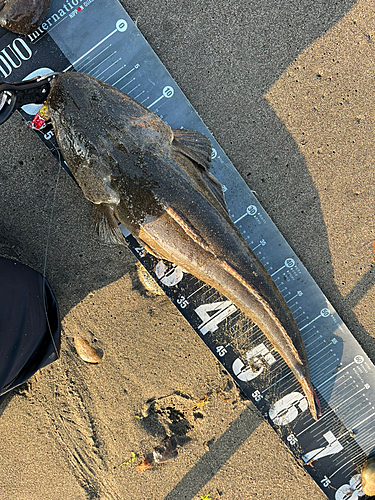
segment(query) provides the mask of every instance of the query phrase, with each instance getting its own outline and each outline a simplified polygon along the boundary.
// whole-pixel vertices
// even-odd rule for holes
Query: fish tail
[[[320,413],[320,404],[314,389],[311,385],[307,356],[298,328],[283,298],[271,290],[265,295],[259,291],[256,278],[252,282],[245,278],[243,273],[238,273],[228,262],[216,260],[220,266],[233,278],[239,286],[237,292],[226,294],[230,299],[254,320],[287,364],[300,384],[307,400],[311,415],[315,421]],[[236,290],[234,285],[229,290]]]

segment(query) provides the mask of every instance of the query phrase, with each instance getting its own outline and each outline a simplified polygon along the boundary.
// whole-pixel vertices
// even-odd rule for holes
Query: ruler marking
[[[314,354],[308,357],[309,361],[309,365],[310,365],[310,361],[319,354],[321,353],[326,349],[333,343],[331,342],[328,344],[327,344],[321,349]],[[323,342],[325,342],[324,339]]]
[[[304,344],[306,349],[310,349],[310,345],[312,345],[311,343],[317,338],[319,338],[319,332],[317,331],[312,331],[310,335],[307,337],[303,337]]]
[[[291,375],[292,373],[290,370],[288,373],[279,379],[278,379],[272,384],[262,391],[262,395],[263,394],[269,390],[269,389],[273,387],[282,380]]]
[[[279,272],[285,268],[286,267],[285,265],[281,267],[273,273],[271,274],[271,278],[272,277]]]
[[[241,220],[249,214],[246,213],[244,214],[235,221],[234,220],[234,224],[236,224]]]
[[[290,310],[292,310],[292,307],[300,305],[298,304],[300,303],[296,302],[294,303],[290,306],[289,307]],[[293,299],[291,299],[285,302],[287,303],[291,300]]]
[[[341,474],[344,475],[346,470],[349,469],[353,470],[354,466],[353,462],[354,462],[357,457],[361,455],[363,456],[363,452],[358,452],[358,448],[356,449],[355,445],[353,446],[345,447],[345,452],[346,452],[344,456],[340,456],[334,457],[333,456],[332,461],[336,467],[337,467],[341,470]],[[353,453],[356,453],[355,457],[352,456]],[[336,460],[340,457],[340,461]],[[347,461],[349,455],[350,459],[348,460]],[[341,463],[341,468],[340,466]]]
[[[321,388],[322,387],[332,379],[338,376],[336,375],[338,374],[334,374],[326,380],[320,384],[316,386],[316,389],[320,390]]]
[[[317,425],[316,429],[322,428],[329,427],[328,422],[329,424],[330,420],[335,423],[335,421],[334,417],[338,418],[337,417],[336,415],[330,415],[331,413],[335,414],[335,409],[331,408],[329,412],[323,413],[321,417],[316,421],[315,421],[307,427],[303,429],[300,433],[297,434],[297,438],[298,437],[311,428]],[[323,422],[322,420],[326,418],[328,415],[328,420]]]
[[[346,419],[344,415],[343,419],[345,419],[345,422],[346,426],[352,428],[353,426],[349,416],[348,415]],[[363,407],[363,403],[361,400],[358,404],[351,408],[350,409],[350,413],[356,409],[358,408],[362,408]],[[370,408],[366,410],[365,409],[365,413],[367,413],[372,410]]]
[[[340,395],[336,395],[333,401],[334,402],[330,401],[330,405],[335,409],[340,408],[344,411],[345,411],[345,403],[347,400],[351,400],[353,396],[353,394],[357,395],[363,391],[363,388],[358,391],[353,392],[351,391],[345,391],[345,389],[343,389]],[[347,396],[349,392],[350,396]]]
[[[324,353],[321,358],[322,359],[316,359],[310,364],[309,362],[311,372],[315,372],[318,366],[319,371],[321,368],[327,362],[331,364],[335,367],[337,366],[337,362],[339,362],[339,358],[333,353],[329,351],[330,352],[324,352]]]
[[[307,335],[311,332],[316,331],[316,325],[312,325],[311,327],[306,330],[306,332],[304,332],[303,336],[305,337],[303,338],[307,337]]]
[[[368,454],[373,451],[374,445],[374,435],[375,435],[374,431],[363,440],[357,436],[359,436],[359,433],[355,435],[355,438],[359,440],[361,443],[360,445],[363,450]]]
[[[248,343],[251,345],[253,345],[259,342],[260,344],[262,339],[261,333],[262,333],[257,326],[253,326],[255,327],[249,327],[245,333],[248,337]]]
[[[96,70],[97,69],[112,56],[115,54],[116,54],[117,51],[115,51],[109,55],[90,70],[90,73],[91,75],[97,77],[94,74],[94,73]]]
[[[298,297],[299,297],[298,293],[296,294],[292,297],[286,301],[288,303],[292,300]],[[296,303],[298,303],[297,301]]]
[[[238,310],[238,315],[234,318],[232,318],[236,320],[232,326],[231,324],[230,328],[231,334],[235,334],[239,331],[249,333],[250,336],[251,334],[250,332],[256,327],[255,323],[249,325],[242,329],[238,327],[238,323],[241,318],[239,316],[243,315],[242,314],[240,310]]]
[[[239,332],[240,332],[244,331],[243,329],[235,328],[237,327],[242,315],[242,313],[238,308],[235,313],[234,313],[229,317],[228,318],[228,329],[235,335]],[[245,329],[245,332],[249,331],[252,328],[251,327],[246,328]]]
[[[359,439],[360,443],[360,446],[366,454],[368,454],[373,451],[374,445],[374,433],[373,431],[370,435],[362,440],[362,438]],[[356,434],[355,436],[356,440],[358,438],[358,434]]]
[[[293,305],[289,307],[289,308],[293,315],[294,316],[298,310],[302,310],[302,307],[297,304],[299,303],[294,304],[298,307],[296,309],[292,309]]]
[[[69,66],[65,69],[62,71],[64,72],[68,71],[70,69],[81,60],[90,53],[103,43],[109,38],[115,34],[118,30],[116,29],[110,33],[96,44],[88,51],[75,61]]]
[[[202,297],[202,302],[204,303],[213,302],[219,300],[220,300],[220,296],[216,290],[209,288],[208,288],[203,292]]]
[[[352,408],[351,409],[350,413],[356,408],[360,407],[364,404],[362,402],[358,402],[358,404]],[[352,426],[351,421],[349,416],[347,420],[348,421],[348,425]],[[371,406],[372,409],[374,409],[369,401],[367,404],[367,406]],[[366,413],[372,410],[370,409],[366,409],[365,412]],[[365,405],[366,407],[366,402]]]
[[[315,383],[319,384],[317,387],[318,388],[320,387],[320,381],[335,369],[337,365],[330,360],[326,360],[329,362],[327,363],[323,370],[323,362],[321,367],[320,368],[319,373],[313,372],[314,374],[314,379]],[[333,373],[331,377],[337,377],[337,373]]]
[[[367,434],[366,437],[360,437],[359,433],[355,434],[355,438],[358,443],[358,444],[366,454],[372,454],[374,447],[374,431],[367,436]],[[371,425],[371,423],[368,424]]]
[[[332,353],[328,353],[326,352],[322,355],[321,359],[318,359],[314,360],[311,364],[309,361],[310,371],[313,373],[316,369],[320,369],[321,365],[322,364],[327,361],[330,363],[337,365],[333,362],[336,360],[337,362],[339,358],[335,357]],[[332,357],[336,359],[333,360]]]
[[[122,90],[135,80],[135,77],[134,77],[130,80],[122,87],[121,88],[120,90]]]
[[[97,54],[90,59],[89,57],[88,60],[88,61],[83,64],[79,69],[79,71],[82,71],[87,66],[88,66],[93,63],[94,60],[101,55],[113,45],[111,44],[109,44],[102,50]]]
[[[320,314],[317,316],[312,320],[304,326],[301,329],[300,327],[300,331],[304,330],[307,327],[313,323],[317,320],[322,317]]]
[[[353,427],[358,427],[360,426],[370,418],[375,415],[375,412],[372,413],[372,414],[363,420],[358,423],[355,423],[355,419],[352,420],[354,420],[352,424],[350,425],[353,429]],[[371,407],[372,410],[374,410],[374,407]]]
[[[128,96],[130,94],[137,89],[140,85],[141,84],[137,84],[134,88],[129,91],[128,92]]]
[[[320,341],[322,337],[320,336],[316,336],[313,341],[311,341],[308,345],[309,349],[314,343],[315,345],[315,343]]]
[[[244,331],[246,332],[242,332],[237,334],[234,333],[235,336],[236,334],[236,337],[224,346],[227,347],[231,345],[231,344],[235,342],[239,339],[245,336],[247,336],[248,331]]]
[[[163,99],[164,96],[162,95],[158,98],[152,103],[146,108],[149,109],[162,99]]]
[[[358,454],[357,453],[356,457],[352,458],[338,469],[329,476],[329,480],[330,479],[336,474],[343,468],[348,465],[351,461],[355,460],[357,457],[362,456],[363,456],[363,452]]]
[[[347,442],[345,448],[346,456],[339,455],[331,457],[333,462],[334,462],[336,467],[339,467],[341,463],[341,465],[348,465],[348,463],[346,460],[351,453],[358,453],[358,448],[360,448],[354,439],[353,439],[351,443],[349,445]],[[352,458],[351,456],[351,460],[355,460]],[[363,453],[362,449],[361,452]]]
[[[332,407],[336,407],[341,405],[344,402],[340,401],[340,394],[343,394],[345,397],[349,391],[350,394],[350,390],[346,390],[345,386],[344,388],[339,390],[340,391],[335,391],[335,395],[331,398],[330,404]],[[363,388],[360,388],[359,390],[353,393],[353,394],[357,394],[363,391]],[[352,396],[352,395],[348,397],[349,400]]]
[[[127,66],[127,64],[125,64],[122,66],[113,73],[108,77],[106,77],[108,78],[102,81],[106,82],[111,78],[116,75],[116,74]]]
[[[109,66],[98,74],[96,77],[97,78],[101,77],[102,75],[115,65],[121,60],[121,57],[115,61]]]
[[[305,315],[305,313],[303,310],[299,315],[294,317],[294,318],[297,323],[298,318],[299,318]]]

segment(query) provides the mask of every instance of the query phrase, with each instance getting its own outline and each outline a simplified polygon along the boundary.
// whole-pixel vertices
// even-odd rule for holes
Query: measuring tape
[[[22,37],[0,30],[0,79],[12,81],[56,71],[77,71],[87,73],[122,90],[156,113],[173,128],[182,127],[199,131],[209,137],[212,143],[212,172],[222,184],[231,218],[273,278],[295,318],[306,346],[312,381],[322,405],[322,415],[317,422],[312,420],[306,399],[290,370],[261,331],[228,300],[216,291],[185,272],[181,267],[154,258],[141,247],[125,228],[120,227],[131,249],[240,387],[243,392],[257,407],[328,497],[333,500],[354,500],[363,498],[359,470],[375,441],[373,422],[375,417],[374,366],[275,226],[125,11],[116,0],[62,2],[53,0],[45,21],[34,33]],[[36,132],[64,166],[51,125]],[[26,121],[31,122],[40,106],[28,105],[21,112]]]

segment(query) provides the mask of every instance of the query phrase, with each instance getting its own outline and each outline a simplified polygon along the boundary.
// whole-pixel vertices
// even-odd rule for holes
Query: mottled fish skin
[[[36,30],[42,23],[51,4],[51,0],[5,0],[4,2],[0,1],[0,25],[12,32],[20,34],[29,34]]]
[[[210,140],[195,131],[173,130],[156,115],[124,93],[89,76],[77,73],[65,73],[58,76],[53,82],[48,101],[48,106],[59,146],[64,158],[87,199],[96,205],[96,223],[98,232],[106,242],[119,243],[124,242],[115,220],[120,221],[152,254],[179,265],[188,272],[215,288],[230,300],[259,326],[297,378],[307,398],[312,416],[318,419],[305,348],[296,323],[284,299],[266,270],[233,224],[227,211],[220,184],[207,170],[211,152]]]

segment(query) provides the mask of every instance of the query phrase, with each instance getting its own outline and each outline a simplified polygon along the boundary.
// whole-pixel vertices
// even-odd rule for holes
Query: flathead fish
[[[43,21],[50,6],[52,0],[0,0],[0,25],[10,31],[21,34],[27,34],[31,33],[39,27]]]
[[[228,213],[220,183],[208,171],[212,151],[210,140],[198,132],[183,129],[173,130],[155,114],[124,93],[87,75],[76,73],[59,74],[53,82],[47,103],[58,143],[63,156],[85,197],[95,205],[95,225],[102,240],[108,243],[124,243],[117,221],[127,227],[143,246],[157,257],[173,262],[220,292],[257,324],[292,371],[304,391],[313,418],[318,419],[305,348],[297,325],[285,301],[269,274],[238,231]]]

